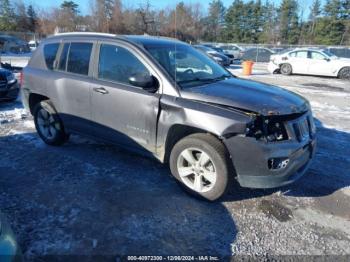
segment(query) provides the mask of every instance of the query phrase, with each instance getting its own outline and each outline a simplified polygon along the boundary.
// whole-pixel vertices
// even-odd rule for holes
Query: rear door
[[[129,83],[129,77],[137,73],[142,73],[155,74],[139,51],[122,43],[110,42],[100,42],[97,47],[96,62],[94,70],[94,81],[92,82],[91,103],[93,126],[93,131],[95,135],[113,142],[137,149],[142,151],[155,152],[157,123],[160,93],[151,93],[141,88],[133,86]]]
[[[91,119],[90,101],[91,75],[91,65],[94,43],[93,41],[65,41],[61,47],[59,59],[56,63],[56,93],[57,102],[59,105],[61,117],[66,127],[75,131],[88,133]]]
[[[288,59],[286,62],[290,63],[292,66],[293,73],[302,74],[308,74],[308,66],[310,62],[310,59],[308,59],[308,51],[304,50],[300,50],[302,51],[297,51],[289,53]]]

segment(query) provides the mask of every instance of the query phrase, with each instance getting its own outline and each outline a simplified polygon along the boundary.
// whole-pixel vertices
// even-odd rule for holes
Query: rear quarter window
[[[59,43],[53,43],[51,44],[47,44],[45,45],[43,50],[44,54],[45,62],[48,69],[53,70],[54,61],[56,57],[57,52],[59,47]]]

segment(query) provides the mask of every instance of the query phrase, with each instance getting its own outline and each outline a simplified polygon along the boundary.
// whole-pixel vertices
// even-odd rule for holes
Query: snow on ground
[[[314,77],[270,75],[260,72],[247,78],[282,86],[308,98],[312,106],[318,129],[318,146],[313,164],[307,174],[294,184],[287,187],[268,190],[257,190],[241,188],[236,183],[224,199],[217,203],[208,203],[194,199],[183,192],[170,176],[168,168],[153,160],[129,153],[114,146],[104,144],[79,136],[71,136],[70,141],[62,147],[50,147],[43,143],[36,134],[31,116],[26,113],[19,102],[0,104],[0,209],[9,217],[27,261],[36,260],[38,256],[53,255],[85,255],[98,254],[107,255],[128,254],[221,255],[255,256],[264,259],[280,255],[350,255],[350,158],[350,83],[335,79]],[[241,69],[232,67],[233,72],[239,76]]]

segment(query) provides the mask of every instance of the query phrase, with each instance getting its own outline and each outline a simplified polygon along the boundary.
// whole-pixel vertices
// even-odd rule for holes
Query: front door
[[[315,51],[310,51],[309,54],[309,59],[310,61],[308,65],[308,70],[309,74],[314,75],[322,75],[327,76],[332,75],[332,61],[328,59],[325,55],[319,52]]]
[[[146,64],[138,55],[135,50],[132,50],[122,44],[109,43],[107,42],[98,44],[98,61],[95,68],[95,78],[92,83],[91,103],[93,130],[97,136],[104,138],[110,141],[140,150],[145,149],[151,153],[155,152],[156,142],[157,119],[159,106],[159,100],[160,96],[159,91],[152,93],[145,90],[139,87],[132,86],[129,82],[129,78],[137,73],[152,74]]]

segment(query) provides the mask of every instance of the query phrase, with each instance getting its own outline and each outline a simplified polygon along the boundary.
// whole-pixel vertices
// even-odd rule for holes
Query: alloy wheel
[[[183,150],[179,156],[177,162],[177,168],[180,178],[185,185],[191,189],[199,193],[209,192],[214,186],[217,180],[217,176],[216,169],[214,163],[208,154],[202,150],[197,148],[188,148]]]
[[[42,108],[41,108],[38,113],[37,116],[37,122],[39,129],[41,133],[46,139],[50,140],[54,138],[56,136],[59,129],[59,124],[49,112]]]

